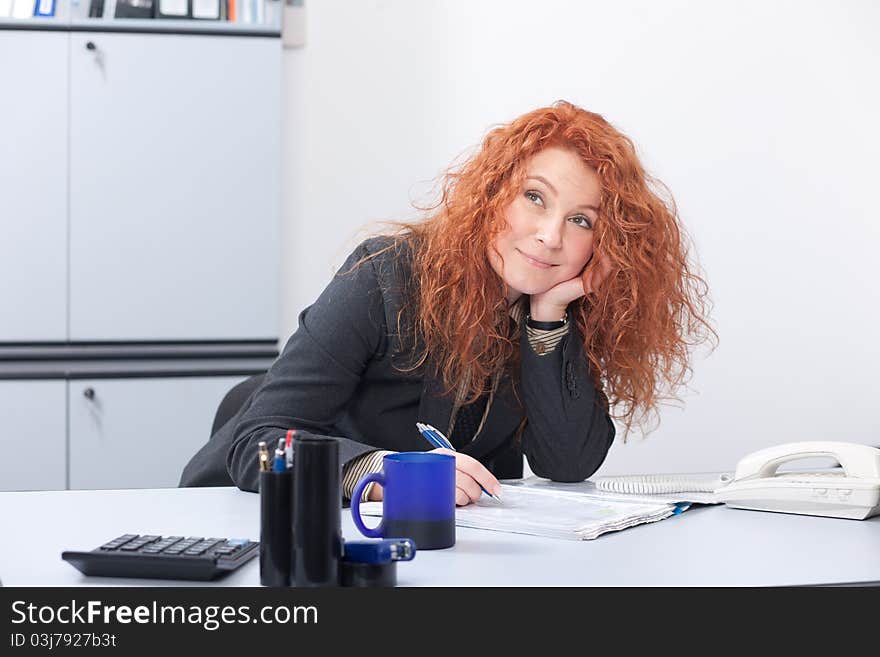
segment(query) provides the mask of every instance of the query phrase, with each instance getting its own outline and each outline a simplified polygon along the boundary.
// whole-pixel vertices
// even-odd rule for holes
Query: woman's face
[[[600,197],[600,182],[597,173],[580,159],[576,152],[563,147],[550,147],[534,155],[528,164],[523,189],[505,211],[506,227],[489,249],[489,259],[494,270],[506,283],[508,301],[513,302],[522,294],[532,295],[545,292],[559,283],[578,277],[593,253],[594,228],[598,217]]]

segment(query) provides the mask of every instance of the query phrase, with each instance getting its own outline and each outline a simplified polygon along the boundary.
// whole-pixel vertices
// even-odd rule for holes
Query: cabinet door
[[[144,34],[73,33],[71,37],[71,217],[70,328],[72,340],[183,340],[275,338],[278,332],[280,249],[280,44],[278,38]]]
[[[70,382],[70,489],[145,488],[177,487],[184,466],[209,437],[214,414],[224,394],[244,377],[184,377],[169,379],[118,379],[74,380]]]
[[[0,307],[4,312],[0,324],[0,341],[25,342],[59,341],[67,339],[67,123],[68,95],[67,60],[69,37],[68,33],[4,30],[0,39],[0,166]]]
[[[66,381],[0,381],[0,490],[62,490],[66,488],[66,459],[67,437],[66,414]]]

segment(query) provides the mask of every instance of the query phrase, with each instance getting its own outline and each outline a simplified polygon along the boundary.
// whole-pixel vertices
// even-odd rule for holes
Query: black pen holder
[[[342,555],[341,511],[341,480],[338,442],[331,438],[315,436],[301,432],[294,440],[293,573],[293,581],[297,587],[334,587],[340,585],[340,562]]]
[[[260,581],[263,586],[274,587],[289,587],[293,578],[291,574],[293,539],[293,470],[289,469],[282,472],[259,472],[259,486],[261,513],[260,534]]]

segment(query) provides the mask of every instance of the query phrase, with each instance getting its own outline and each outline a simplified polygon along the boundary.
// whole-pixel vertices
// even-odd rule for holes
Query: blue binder
[[[34,13],[34,17],[50,17],[55,15],[56,5],[56,0],[37,0],[35,4]]]

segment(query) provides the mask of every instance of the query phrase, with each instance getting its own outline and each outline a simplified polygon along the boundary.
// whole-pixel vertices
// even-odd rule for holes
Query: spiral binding
[[[627,475],[615,477],[601,477],[593,480],[596,488],[607,491],[634,494],[658,494],[684,492],[702,492],[711,493],[730,482],[732,478],[730,474],[725,473],[718,475],[666,475],[662,474],[646,475]]]

